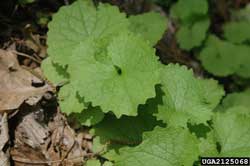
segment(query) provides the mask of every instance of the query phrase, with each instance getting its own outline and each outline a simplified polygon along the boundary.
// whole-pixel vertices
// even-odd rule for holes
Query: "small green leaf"
[[[208,10],[208,5],[207,0],[198,0],[200,1],[192,0],[179,0],[171,9],[171,15],[176,19],[179,24],[179,28],[176,35],[178,44],[181,46],[179,47],[186,50],[190,50],[201,45],[201,44],[206,37],[207,36],[206,34],[210,24],[210,21],[207,14]]]
[[[207,14],[208,10],[208,5],[207,0],[198,0],[200,1],[194,0],[177,0],[179,1],[175,4],[173,6],[171,9],[171,15],[175,18],[181,19],[179,20],[182,22],[189,22],[193,20],[195,16],[196,17],[199,16],[203,16]]]
[[[161,83],[164,94],[163,99],[163,104],[159,106],[158,113],[155,114],[158,120],[162,120],[170,126],[178,126],[187,127],[187,122],[197,124],[202,123],[206,124],[209,119],[210,121],[212,114],[212,110],[216,107],[224,93],[223,89],[218,85],[216,81],[212,80],[204,80],[195,78],[192,71],[187,69],[185,66],[182,66],[170,64],[162,70],[162,79]]]
[[[250,26],[250,22],[242,21],[238,22],[234,21],[236,22],[230,22],[224,25],[224,35],[226,39],[234,43],[240,43],[249,42],[250,40],[250,30],[249,32]]]
[[[93,140],[93,145],[92,149],[94,153],[99,153],[106,152],[106,149],[108,148],[106,148],[108,144],[105,145],[105,144],[101,142],[101,140],[100,136],[95,136]],[[91,132],[93,132],[92,130]]]
[[[89,159],[91,160],[87,160],[86,166],[102,166],[99,160],[95,159]]]
[[[194,23],[191,25],[187,24],[183,24],[180,28],[177,33],[177,41],[180,45],[181,48],[186,50],[190,50],[195,47],[200,46],[204,39],[205,39],[208,28],[210,24],[210,23],[209,19],[203,19],[205,20],[198,21]]]
[[[221,105],[223,110],[225,110],[232,107],[239,106],[244,106],[248,108],[250,108],[250,89],[248,90],[247,90],[243,92],[237,92],[229,94],[225,97],[222,103],[222,105]]]
[[[130,16],[129,19],[130,23],[131,21],[130,30],[133,32],[137,34],[141,34],[143,38],[144,38],[149,41],[152,46],[153,46],[158,42],[156,41],[160,40],[164,32],[167,28],[167,19],[163,16],[160,15],[160,13],[152,12],[148,12],[150,13],[140,14],[142,15]]]
[[[234,74],[247,78],[250,77],[250,58],[249,53],[250,51],[250,47],[243,45],[237,45],[221,40],[215,36],[211,35],[208,39],[205,47],[201,52],[199,56],[200,61],[201,60],[202,64],[206,70],[218,76],[226,76]]]
[[[105,161],[103,165],[104,166],[113,166],[115,165],[111,162],[107,161]]]

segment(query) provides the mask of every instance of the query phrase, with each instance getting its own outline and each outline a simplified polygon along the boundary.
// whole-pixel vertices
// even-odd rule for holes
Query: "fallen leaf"
[[[32,86],[32,82],[37,79],[37,77],[27,70],[21,67],[18,62],[17,59],[16,55],[9,51],[1,50],[0,48],[0,79],[1,77],[0,84],[0,113],[10,110],[16,109],[26,100],[32,97],[41,98],[45,92],[50,91],[51,89],[49,85],[45,84],[45,85],[40,87],[36,87]]]
[[[8,166],[10,165],[9,158],[9,153],[8,149],[6,150],[4,150],[4,148],[8,142],[9,140],[9,131],[8,126],[7,115],[6,113],[2,114],[4,115],[0,114],[0,165],[3,166]]]
[[[83,137],[84,133],[76,133],[67,123],[66,119],[63,114],[58,111],[54,112],[56,110],[49,110],[53,112],[49,121],[38,122],[42,118],[37,116],[37,112],[41,109],[38,102],[37,106],[29,106],[25,104],[21,106],[18,115],[11,120],[18,123],[16,127],[9,132],[14,133],[14,142],[15,146],[12,147],[10,151],[12,160],[16,166],[31,166],[35,165],[42,166],[48,165],[57,166],[62,165],[69,166],[73,166],[82,165],[84,162],[84,157],[88,156],[86,148],[82,146]]]

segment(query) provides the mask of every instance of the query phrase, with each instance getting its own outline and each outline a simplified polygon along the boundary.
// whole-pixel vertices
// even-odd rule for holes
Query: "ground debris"
[[[16,55],[14,54],[10,51],[0,50],[0,79],[1,77],[0,86],[0,113],[10,110],[16,109],[26,100],[32,97],[34,97],[38,99],[35,101],[39,101],[42,96],[47,92],[51,90],[50,86],[46,84],[42,86],[37,87],[33,86],[33,82],[38,79],[36,76],[27,70],[21,67],[18,62],[17,59]]]
[[[10,50],[4,50],[0,49],[0,120],[0,166],[9,166],[10,164],[17,166],[31,166],[35,165],[42,166],[69,166],[82,165],[88,156],[93,155],[84,144],[84,136],[87,133],[81,132],[75,133],[75,131],[68,125],[67,120],[61,112],[60,112],[54,97],[52,86],[47,83],[43,78],[39,67],[29,70],[27,66],[21,66],[17,59],[17,55]],[[46,97],[51,93],[50,97]],[[12,114],[8,113],[12,110]]]
[[[13,129],[14,133],[14,144],[15,146],[11,148],[10,154],[15,166],[26,166],[37,165],[46,166],[44,165],[53,166],[57,166],[61,165],[70,166],[83,165],[85,157],[89,156],[88,152],[82,145],[84,133],[76,134],[70,127],[67,123],[66,119],[59,111],[55,111],[51,116],[51,112],[48,120],[46,120],[46,112],[42,111],[38,117],[36,110],[42,110],[42,108],[31,106],[25,105],[27,106],[22,106],[20,111],[16,117],[14,118],[17,123],[16,127]],[[40,118],[43,121],[39,121]]]
[[[9,148],[10,147],[6,148],[5,147],[9,141],[9,136],[8,131],[9,133],[8,124],[7,117],[7,113],[3,113],[5,114],[0,114],[0,165],[3,166],[8,166],[10,165],[9,158]]]

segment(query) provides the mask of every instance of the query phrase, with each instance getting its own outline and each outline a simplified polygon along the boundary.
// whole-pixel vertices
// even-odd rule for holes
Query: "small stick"
[[[42,81],[43,81],[49,85],[52,89],[52,92],[55,93],[56,93],[56,86],[45,77],[42,75],[41,75],[37,72],[33,70],[26,66],[22,66],[20,67],[26,70],[36,77]]]
[[[25,57],[30,59],[38,63],[38,64],[42,64],[40,63],[42,62],[34,58],[27,54],[23,53],[13,50],[11,50],[12,53]]]

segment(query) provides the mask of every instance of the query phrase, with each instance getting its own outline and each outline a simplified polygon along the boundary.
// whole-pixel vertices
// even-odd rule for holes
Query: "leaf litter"
[[[86,157],[91,157],[94,155],[91,151],[92,142],[92,137],[85,131],[81,131],[77,133],[68,125],[67,120],[57,107],[57,103],[53,101],[53,94],[51,94],[53,87],[40,77],[35,73],[39,73],[40,68],[32,69],[26,66],[21,66],[18,61],[15,51],[0,49],[0,123],[0,165],[7,166],[11,163],[18,166],[29,165],[65,165],[70,166],[83,164]]]
[[[48,101],[43,95],[35,101],[33,97],[28,97],[22,101],[20,105],[13,110],[18,110],[13,114],[9,115],[10,135],[11,146],[8,147],[8,138],[6,134],[0,135],[0,156],[2,155],[1,150],[5,153],[4,155],[8,157],[7,149],[11,149],[12,161],[17,165],[75,165],[79,162],[87,157],[92,159],[95,158],[95,154],[91,153],[92,145],[92,137],[85,131],[78,131],[76,132],[71,129],[67,123],[65,117],[60,112],[55,104],[52,108],[46,105],[52,103],[52,101]],[[168,41],[168,36],[174,36],[174,32],[167,33],[157,45],[157,49],[160,53],[161,61],[165,61],[165,63],[174,62],[178,62],[186,65],[194,69],[196,75],[202,76],[206,75],[199,62],[196,61],[193,55],[193,52],[186,52],[179,49],[175,38]],[[136,11],[125,11],[128,13],[140,13],[145,10],[143,5],[130,5],[126,7],[128,5],[122,5],[122,1],[118,0],[111,1],[118,4],[123,11],[132,8],[136,8]],[[27,46],[37,53],[31,53],[33,58],[36,54],[43,59],[47,49],[43,49],[42,56],[39,52],[39,47],[31,41],[25,39],[24,45],[29,45]],[[4,109],[5,115],[0,115],[0,133],[4,133],[3,130],[8,129],[6,111]],[[25,57],[24,60],[24,65],[28,66],[37,67],[38,64],[29,58]],[[157,141],[155,133],[150,136],[144,137],[150,140],[149,146],[153,145],[154,141]],[[134,0],[125,3],[144,3],[143,0],[135,1]],[[40,84],[42,80],[33,76],[36,83]],[[89,160],[96,164],[101,165],[101,163],[97,160]],[[129,156],[125,153],[125,149],[122,158],[128,159]],[[130,161],[120,160],[122,164]],[[243,0],[239,0],[234,4],[245,1]],[[147,149],[143,145],[138,148]],[[130,152],[134,152],[131,148]],[[207,151],[207,149],[203,149],[203,151]],[[19,50],[15,53],[20,53]],[[89,165],[90,161],[86,164]],[[42,88],[45,85],[41,85]],[[104,165],[107,165],[105,161]],[[207,143],[205,139],[205,144]]]
[[[18,64],[17,58],[16,55],[9,51],[0,50],[0,76],[1,80],[0,85],[0,112],[4,112],[7,110],[11,110],[16,109],[25,101],[31,97],[37,98],[38,100],[42,97],[44,93],[51,90],[51,88],[49,85],[45,85],[41,87],[35,87],[31,85],[38,79],[33,75],[33,74],[26,70]]]

